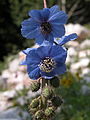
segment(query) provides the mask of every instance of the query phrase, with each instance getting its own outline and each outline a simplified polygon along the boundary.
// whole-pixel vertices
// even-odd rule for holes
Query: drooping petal
[[[35,80],[39,78],[40,76],[40,71],[39,67],[35,68],[32,68],[32,71],[30,71],[30,66],[28,66],[27,69],[28,74],[31,79]]]
[[[67,21],[68,16],[67,15],[64,11],[60,11],[58,12],[49,18],[49,22],[56,25],[65,24]]]
[[[60,26],[56,25],[53,25],[52,28],[53,31],[52,32],[53,36],[59,38],[57,37],[62,37],[65,33],[65,29],[64,25],[58,25]]]
[[[40,23],[42,21],[42,17],[40,13],[40,10],[33,10],[29,11],[29,16],[31,16],[35,21]]]
[[[22,51],[22,52],[27,55],[31,49],[32,50],[36,49],[38,48],[28,48]]]
[[[60,6],[56,5],[50,8],[50,17],[54,15],[55,14],[60,11],[59,7]]]
[[[72,40],[74,40],[78,38],[77,34],[75,33],[71,34],[67,36],[63,36],[60,40],[58,40],[59,45],[62,45]]]

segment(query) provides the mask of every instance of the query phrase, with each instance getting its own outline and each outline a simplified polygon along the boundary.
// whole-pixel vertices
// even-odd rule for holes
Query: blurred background
[[[0,118],[6,118],[10,120],[12,118],[18,120],[28,120],[32,119],[28,111],[28,105],[32,98],[39,94],[40,92],[39,90],[36,94],[31,92],[30,89],[29,84],[30,86],[30,80],[26,72],[26,67],[24,66],[19,66],[20,61],[22,61],[25,57],[21,51],[26,48],[34,46],[34,40],[28,40],[22,37],[20,31],[21,27],[21,23],[23,20],[28,18],[28,11],[32,9],[42,9],[43,7],[43,0],[0,0]],[[60,87],[56,90],[56,94],[60,94],[63,97],[64,101],[62,108],[57,111],[57,116],[54,120],[90,120],[90,0],[47,0],[47,4],[49,8],[50,7],[56,4],[58,4],[59,5],[61,10],[65,11],[68,15],[68,21],[66,25],[65,24],[66,30],[66,35],[73,33],[77,33],[79,37],[78,38],[77,40],[67,43],[66,46],[68,49],[68,55],[66,63],[67,65],[67,72],[62,78],[60,81]]]

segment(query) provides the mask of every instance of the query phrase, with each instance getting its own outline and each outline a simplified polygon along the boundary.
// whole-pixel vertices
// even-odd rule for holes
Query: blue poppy
[[[55,42],[61,46],[70,41],[77,39],[78,37],[76,33],[72,33],[74,34],[71,34],[67,36],[62,36],[64,37],[57,39],[59,40],[55,39],[54,40]]]
[[[39,77],[50,78],[55,76],[60,75],[66,72],[66,67],[65,63],[67,55],[67,53],[66,49],[58,45],[51,45],[49,46],[42,46],[36,49],[30,50],[26,56],[26,60],[25,62],[27,65],[27,70],[28,74],[31,79],[38,79]]]
[[[65,29],[64,24],[65,24],[67,20],[67,16],[65,12],[64,11],[60,11],[58,6],[56,5],[50,8],[45,8],[41,10],[31,10],[29,13],[30,18],[26,20],[23,21],[21,25],[22,26],[21,31],[22,36],[26,38],[31,39],[35,38],[36,42],[36,43],[41,44],[44,42],[42,41],[46,41],[44,40],[51,42],[53,45],[54,38],[58,38],[63,36],[65,33]]]

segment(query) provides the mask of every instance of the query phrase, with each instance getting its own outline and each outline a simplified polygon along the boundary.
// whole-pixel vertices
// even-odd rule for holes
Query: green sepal
[[[42,96],[45,97],[47,99],[51,99],[52,98],[54,93],[53,92],[52,88],[48,86],[47,85],[44,89],[43,87]]]
[[[43,119],[43,118],[45,115],[43,111],[42,110],[38,110],[35,114],[35,116],[34,116],[36,120],[39,120]]]
[[[50,85],[56,88],[60,86],[60,81],[58,77],[52,77],[54,78],[50,79]]]
[[[33,99],[29,107],[30,108],[37,108],[39,105],[39,100],[40,99],[37,98]]]
[[[47,109],[46,107],[45,114],[47,117],[52,117],[56,114],[55,113],[54,107],[48,107]]]
[[[63,103],[63,101],[61,97],[59,96],[54,96],[51,101],[52,101],[53,106],[58,107]]]
[[[36,82],[31,83],[30,88],[32,92],[37,92],[40,88],[40,84],[41,86],[40,82],[36,81]]]

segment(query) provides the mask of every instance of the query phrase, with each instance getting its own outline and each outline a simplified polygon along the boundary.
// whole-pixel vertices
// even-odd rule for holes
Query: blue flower
[[[31,39],[35,38],[36,39],[36,43],[41,44],[46,40],[52,43],[53,43],[54,39],[54,38],[58,38],[63,36],[65,34],[65,30],[64,25],[65,24],[67,20],[67,16],[65,12],[64,11],[60,11],[58,6],[56,5],[50,8],[45,8],[42,10],[31,10],[29,13],[30,18],[26,20],[23,21],[21,25],[22,25],[21,32],[22,36],[26,38]]]
[[[66,49],[58,45],[51,45],[49,46],[42,46],[36,49],[30,50],[26,56],[27,71],[30,78],[33,79],[38,79],[40,77],[49,78],[59,75],[64,74],[62,73],[66,72],[66,68],[65,61],[67,56],[67,52]]]
[[[77,39],[78,37],[76,33],[72,33],[74,34],[71,34],[67,36],[62,36],[64,37],[57,39],[59,40],[55,39],[54,40],[55,42],[61,46],[70,41],[73,40]]]

